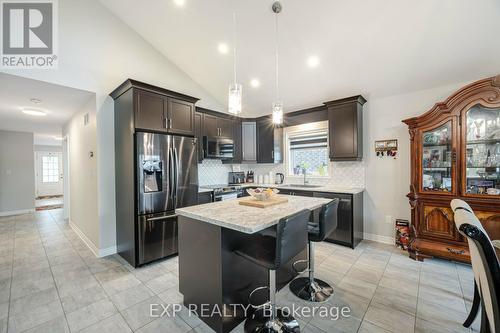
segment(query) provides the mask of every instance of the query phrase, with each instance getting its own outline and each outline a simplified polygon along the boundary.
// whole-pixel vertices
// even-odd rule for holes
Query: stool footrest
[[[327,301],[329,297],[333,294],[333,288],[327,283],[319,279],[315,278],[313,284],[309,278],[297,278],[290,283],[290,289],[292,293],[301,299],[311,302],[319,302],[319,303]]]
[[[269,290],[269,287],[265,286],[261,287],[259,287],[253,290],[248,297],[248,299],[250,306],[254,309],[262,309],[266,307],[271,305],[271,303],[269,300],[266,302],[259,305],[254,305],[252,302],[252,297],[254,294],[255,293],[262,290]]]
[[[300,274],[302,274],[309,271],[309,260],[297,260],[299,261],[295,261],[292,265],[293,270],[297,273]],[[304,263],[308,264],[304,270],[299,271],[296,267],[296,265],[301,264]]]
[[[298,321],[294,317],[278,308],[276,309],[277,315],[275,319],[270,318],[268,312],[266,315],[266,311],[260,310],[256,311],[252,316],[245,321],[244,330],[245,333],[300,333],[300,327]]]

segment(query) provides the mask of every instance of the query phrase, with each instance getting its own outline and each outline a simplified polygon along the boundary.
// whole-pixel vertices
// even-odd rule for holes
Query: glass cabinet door
[[[453,166],[454,162],[453,149],[453,145],[452,120],[437,128],[424,132],[422,138],[422,171],[421,188],[423,192],[453,192]]]
[[[500,195],[500,109],[490,109],[477,105],[466,112],[466,162],[465,174],[466,178],[465,189],[467,194],[492,196],[490,195]]]

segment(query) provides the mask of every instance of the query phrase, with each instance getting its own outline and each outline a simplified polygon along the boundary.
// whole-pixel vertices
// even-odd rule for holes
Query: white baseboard
[[[6,211],[0,212],[0,217],[9,216],[19,215],[23,214],[34,213],[35,211],[35,209],[26,209],[22,210]]]
[[[99,257],[103,257],[115,254],[117,253],[117,248],[116,246],[117,245],[102,249],[99,250]]]
[[[377,235],[376,234],[364,233],[364,239],[373,241],[381,243],[394,245],[395,243],[395,239],[392,237]]]
[[[94,254],[95,256],[100,258],[103,257],[111,255],[117,253],[117,251],[116,246],[109,247],[104,249],[99,249],[81,230],[77,225],[70,220],[69,219],[69,224],[70,226],[80,238]]]

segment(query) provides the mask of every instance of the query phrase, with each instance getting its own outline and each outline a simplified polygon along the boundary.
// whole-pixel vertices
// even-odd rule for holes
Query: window
[[[59,160],[58,156],[42,156],[42,182],[45,183],[55,183],[59,181]]]
[[[305,169],[306,175],[316,177],[329,177],[329,161],[328,134],[327,123],[321,122],[290,127],[286,129],[287,162],[288,176],[299,176],[304,174]]]

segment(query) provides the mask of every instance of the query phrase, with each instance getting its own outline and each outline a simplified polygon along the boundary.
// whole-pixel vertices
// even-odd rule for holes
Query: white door
[[[63,180],[62,157],[62,152],[36,152],[36,163],[37,197],[45,196],[62,195],[63,193]]]

